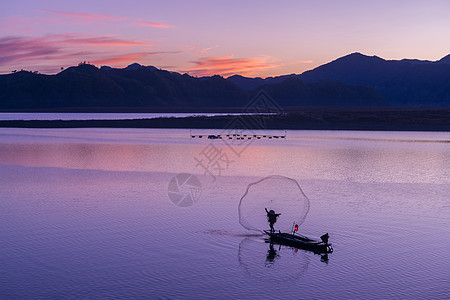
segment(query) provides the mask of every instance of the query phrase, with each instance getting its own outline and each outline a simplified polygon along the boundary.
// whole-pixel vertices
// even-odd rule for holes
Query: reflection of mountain
[[[309,253],[302,251],[297,251],[288,247],[282,247],[265,243],[262,238],[244,238],[239,245],[238,259],[239,263],[248,276],[260,280],[271,282],[282,282],[299,279],[307,271],[309,263]]]
[[[235,75],[226,79],[220,76],[195,78],[189,75],[133,64],[123,69],[104,67],[100,68],[87,64],[71,67],[55,75],[45,75],[23,71],[0,76],[0,109],[38,109],[73,108],[101,111],[108,108],[120,111],[129,108],[152,110],[192,111],[205,110],[229,110],[242,108],[262,89],[266,90],[271,97],[282,107],[311,106],[335,107],[350,106],[413,106],[446,107],[450,106],[450,55],[434,62],[407,59],[401,60],[387,60],[374,56],[370,57],[359,53],[353,53],[303,73],[264,78],[251,78]]]

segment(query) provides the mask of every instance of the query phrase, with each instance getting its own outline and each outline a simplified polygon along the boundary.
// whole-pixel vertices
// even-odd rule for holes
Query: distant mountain
[[[381,106],[386,106],[388,105],[381,94],[375,89],[368,87],[354,85],[350,85],[327,81],[323,81],[312,83],[306,82],[296,77],[292,76],[287,78],[279,83],[275,84],[265,84],[259,88],[263,90],[272,98],[276,100],[279,105],[283,107],[308,106],[322,106],[347,107],[364,106],[368,107]]]
[[[227,79],[246,90],[257,89],[269,84],[276,84],[290,78],[298,78],[310,83],[317,83],[323,81],[374,88],[383,96],[387,105],[396,106],[450,107],[450,54],[437,61],[411,59],[395,60],[385,60],[376,56],[367,56],[360,53],[353,53],[298,75],[294,74],[267,78],[251,78],[240,76],[232,76]]]
[[[69,68],[55,75],[44,75],[23,71],[6,75],[0,75],[0,109],[20,110],[29,109],[83,108],[87,110],[94,108],[125,108],[130,107],[163,110],[227,110],[245,107],[261,88],[267,89],[281,105],[292,106],[316,105],[327,106],[370,106],[383,104],[382,97],[375,89],[333,82],[308,83],[298,79],[297,74],[263,79],[255,79],[257,83],[262,82],[263,86],[255,87],[253,80],[240,76],[227,79],[220,76],[215,76],[198,78],[183,74],[161,70],[151,66],[144,66],[133,64],[123,69],[104,67],[99,68],[88,64],[81,64],[78,66]],[[239,87],[246,83],[246,88]]]
[[[326,80],[348,84],[361,85],[377,89],[383,96],[390,105],[399,106],[450,106],[450,64],[448,64],[450,57],[448,56],[436,62],[413,60],[385,60],[376,56],[368,56],[358,53],[353,53],[321,66],[309,71],[304,72],[300,77],[304,80],[310,82],[318,82],[322,80]]]
[[[45,75],[24,71],[0,76],[0,109],[14,110],[68,108],[125,108],[130,107],[163,110],[229,110],[243,108],[262,88],[281,106],[289,107],[308,106],[331,106],[335,107],[356,106],[450,107],[450,55],[436,61],[410,59],[396,60],[386,60],[376,56],[367,56],[360,53],[353,53],[303,73],[264,78],[251,78],[235,75],[226,79],[218,75],[198,78],[135,63],[123,69],[118,69],[104,66],[100,68],[87,64],[71,67],[55,75]]]
[[[450,65],[450,54],[437,61],[437,63],[438,63]]]
[[[215,76],[202,80],[190,76],[158,69],[153,67],[143,67],[137,64],[131,65],[124,69],[104,68],[99,69],[92,65],[84,64],[76,67],[71,67],[55,75],[44,75],[21,71],[14,74],[0,75],[0,108],[53,108],[76,107],[147,107],[161,108],[168,107],[181,110],[190,107],[203,107],[207,108],[222,107],[243,107],[247,98],[247,93],[232,83],[219,76]]]
[[[227,78],[227,79],[246,91],[257,89],[264,85],[271,84],[276,84],[280,83],[289,78],[299,78],[300,76],[301,75],[291,74],[289,75],[285,75],[274,77],[268,77],[264,79],[263,79],[259,77],[254,78],[246,77],[239,75],[234,75]]]
[[[239,75],[235,75],[228,77],[227,80],[232,82],[236,85],[245,90],[252,90],[257,88],[263,85],[265,80],[259,77],[254,78],[246,77]]]

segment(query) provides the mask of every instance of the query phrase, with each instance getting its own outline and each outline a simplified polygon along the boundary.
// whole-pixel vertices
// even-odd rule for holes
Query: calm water
[[[234,141],[191,139],[188,130],[82,129],[0,129],[0,299],[80,298],[247,299],[449,299],[450,291],[450,142],[450,133],[288,131],[286,140],[268,140]],[[299,231],[315,237],[329,231],[334,248],[327,261],[310,252],[276,247],[277,257],[272,261],[267,259],[269,247],[262,236],[241,227],[238,218],[238,203],[248,184],[270,175],[282,175],[296,179],[310,200],[310,211]],[[187,207],[176,206],[169,197],[170,181],[179,173],[195,174],[202,186],[193,195],[194,204]],[[270,185],[266,190],[282,199],[284,192]],[[201,168],[214,153],[216,159],[209,169]],[[279,134],[279,132],[255,132],[255,134]],[[203,130],[204,134],[220,132]],[[186,190],[180,190],[179,195],[186,195]]]

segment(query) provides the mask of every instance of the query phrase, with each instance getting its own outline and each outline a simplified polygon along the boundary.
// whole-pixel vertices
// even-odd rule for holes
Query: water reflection
[[[277,251],[281,251],[282,247],[291,249],[294,253],[296,253],[300,251],[310,252],[315,254],[320,255],[322,263],[323,262],[328,263],[329,259],[329,254],[333,252],[333,247],[332,249],[330,245],[330,251],[326,252],[309,250],[307,249],[303,249],[300,247],[293,247],[280,244],[274,242],[269,240],[270,239],[266,239],[266,243],[269,244],[269,249],[267,255],[266,262],[271,263],[273,263],[275,259],[279,256]],[[275,249],[275,246],[277,246],[278,250]]]
[[[235,161],[221,174],[227,176],[267,176],[273,174],[278,174],[297,179],[312,179],[339,180],[366,183],[380,182],[449,184],[450,150],[448,133],[417,133],[341,132],[333,134],[327,132],[289,131],[287,139],[282,141],[260,140],[252,144],[238,157],[221,141],[215,141],[214,146],[228,154],[230,159]],[[30,166],[60,167],[79,169],[95,169],[121,171],[147,171],[203,174],[204,170],[198,167],[194,158],[212,141],[191,140],[188,130],[148,129],[54,129],[40,130],[8,128],[0,130],[0,163]],[[208,133],[216,133],[213,129]]]
[[[271,243],[267,243],[261,238],[245,238],[239,243],[238,257],[238,261],[241,267],[248,276],[254,279],[270,282],[281,282],[289,280],[297,280],[305,274],[308,268],[310,261],[308,253],[300,250]]]
[[[270,264],[274,264],[273,263],[275,259],[275,258],[279,257],[276,250],[274,249],[274,245],[275,244],[271,243],[270,244],[266,259],[266,262]],[[281,245],[280,244],[280,248],[279,251],[281,249]]]
[[[269,267],[274,264],[275,260],[281,256],[278,253],[278,251],[281,251],[281,245],[276,245],[278,246],[278,250],[275,249],[275,244],[273,243],[269,243],[269,250],[267,251],[266,262],[266,267]],[[327,253],[323,253],[319,254],[321,258],[320,257],[321,262],[328,264],[329,260],[329,254]],[[292,250],[296,253],[300,250],[296,248],[292,248]]]
[[[167,187],[172,177],[179,173],[202,173],[193,159],[210,141],[191,141],[182,130],[131,130],[108,129],[70,130],[2,130],[0,134],[0,294],[6,298],[30,299],[43,298],[146,298],[187,298],[192,295],[202,299],[217,298],[298,298],[300,293],[312,299],[360,299],[369,297],[375,299],[447,299],[449,294],[448,276],[449,260],[443,251],[429,251],[449,248],[450,192],[450,148],[448,143],[383,142],[329,139],[330,133],[324,132],[316,139],[301,138],[306,132],[293,133],[281,144],[260,140],[245,151],[213,185],[207,176],[200,178],[205,187],[201,201],[188,208],[179,208],[168,200]],[[275,173],[298,179],[311,201],[312,210],[302,230],[315,236],[329,230],[339,250],[331,255],[316,256],[311,252],[265,243],[262,236],[242,236],[236,207],[247,185],[255,180]],[[385,136],[380,133],[345,133],[335,132],[335,136]],[[199,234],[204,231],[220,234],[220,239]],[[420,135],[429,140],[436,135],[410,133],[411,137]],[[404,134],[392,133],[393,138]]]
[[[52,144],[42,143],[32,144],[18,143],[16,144],[0,144],[0,163],[36,167],[56,167],[72,169],[93,169],[113,171],[152,171],[163,172],[170,171],[175,172],[179,170],[179,166],[186,166],[186,171],[191,170],[190,165],[193,165],[193,160],[188,160],[190,152],[180,148],[159,144],[150,144],[146,145],[132,144],[57,143]]]

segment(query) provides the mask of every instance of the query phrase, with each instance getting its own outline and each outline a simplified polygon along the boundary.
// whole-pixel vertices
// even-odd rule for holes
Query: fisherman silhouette
[[[319,238],[321,239],[323,243],[328,244],[329,234],[327,233],[323,235]]]
[[[277,220],[278,216],[282,215],[280,214],[282,213],[276,214],[274,210],[272,210],[268,211],[266,207],[265,210],[267,214],[268,221],[270,225],[270,231],[273,232],[275,231],[273,227]]]

